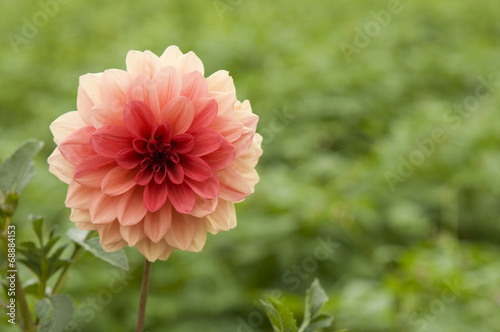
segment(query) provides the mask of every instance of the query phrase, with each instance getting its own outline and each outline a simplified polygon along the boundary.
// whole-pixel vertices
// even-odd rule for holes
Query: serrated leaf
[[[41,245],[43,242],[43,226],[44,218],[40,216],[33,215],[29,215],[31,216],[29,217],[32,222],[33,226],[33,229],[39,240]]]
[[[72,318],[73,312],[73,301],[66,295],[57,294],[37,301],[35,305],[36,313],[40,321],[38,332],[49,332],[64,331],[66,326],[68,325]]]
[[[321,286],[319,280],[315,279],[306,293],[305,304],[304,318],[302,323],[299,329],[299,332],[309,331],[306,328],[310,325],[311,321],[314,321],[317,316],[319,311],[324,304],[328,301],[328,297],[326,293]]]
[[[294,319],[293,314],[288,308],[279,302],[274,299],[269,297],[267,300],[262,300],[260,301],[273,327],[274,332],[297,332],[296,320]]]
[[[9,193],[15,193],[20,195],[35,173],[34,164],[32,160],[37,153],[39,152],[43,145],[43,142],[35,140],[29,140],[24,143],[10,156],[5,159],[0,166],[0,189],[4,197]]]
[[[333,315],[327,314],[319,314],[313,319],[304,331],[305,332],[313,332],[319,329],[324,328],[330,327],[334,319]]]
[[[123,249],[113,252],[108,252],[103,249],[101,245],[98,236],[90,239],[85,239],[88,233],[80,231],[76,229],[70,229],[67,233],[68,237],[75,242],[80,245],[86,250],[92,253],[96,257],[112,265],[128,271],[129,267],[127,257]],[[84,236],[80,233],[85,233]]]

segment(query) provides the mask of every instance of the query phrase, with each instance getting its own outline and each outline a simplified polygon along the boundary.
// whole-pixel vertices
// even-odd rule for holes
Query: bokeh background
[[[114,68],[124,69],[127,50],[150,50],[160,55],[167,46],[177,44],[184,53],[193,50],[204,62],[207,75],[219,69],[229,70],[234,79],[239,100],[249,99],[260,120],[258,129],[264,137],[264,153],[258,166],[261,179],[253,196],[237,206],[238,228],[209,237],[202,253],[175,252],[168,261],[154,263],[145,325],[148,331],[190,332],[195,331],[271,331],[256,302],[272,292],[290,305],[300,321],[304,291],[317,276],[331,298],[325,309],[335,315],[334,328],[365,332],[392,331],[500,331],[500,151],[499,147],[500,101],[500,3],[496,0],[349,1],[243,0],[190,1],[1,0],[0,27],[0,159],[7,157],[24,139],[34,137],[47,143],[36,161],[37,175],[26,189],[14,220],[19,240],[34,238],[29,226],[28,213],[44,214],[49,225],[57,225],[64,244],[66,229],[73,227],[64,204],[66,186],[49,173],[46,159],[55,147],[48,125],[61,114],[75,109],[79,75]],[[131,331],[135,325],[143,260],[134,248],[127,248],[131,269],[125,274],[86,253],[72,268],[64,290],[78,305],[76,317],[82,331]],[[115,280],[127,285],[108,299],[102,295]],[[8,327],[2,314],[2,331],[15,331]],[[36,32],[27,23],[37,23]]]

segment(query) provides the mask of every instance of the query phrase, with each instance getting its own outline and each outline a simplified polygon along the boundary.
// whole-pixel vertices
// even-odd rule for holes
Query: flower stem
[[[62,284],[69,269],[76,260],[83,250],[83,247],[79,245],[75,244],[75,247],[70,259],[70,261],[65,267],[59,276],[56,282],[53,287],[52,294],[56,294],[59,290],[62,285]]]
[[[143,332],[145,313],[147,300],[149,283],[151,266],[151,262],[146,259],[145,261],[142,280],[140,300],[136,330],[136,332]]]

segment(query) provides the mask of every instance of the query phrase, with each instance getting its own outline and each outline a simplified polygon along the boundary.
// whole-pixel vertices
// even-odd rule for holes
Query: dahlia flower
[[[50,171],[69,186],[65,205],[72,210],[70,219],[82,230],[98,230],[103,248],[108,251],[115,251],[127,245],[136,247],[149,261],[166,260],[174,249],[199,252],[205,244],[207,232],[215,233],[236,227],[235,203],[250,195],[259,179],[255,167],[261,154],[261,136],[255,133],[259,116],[253,114],[249,101],[237,101],[233,81],[227,71],[219,70],[205,79],[203,64],[193,52],[184,54],[175,46],[171,46],[159,57],[150,52],[129,51],[126,60],[126,70],[110,69],[98,74],[87,74],[80,77],[77,101],[77,110],[63,114],[50,125],[57,147],[48,159]]]

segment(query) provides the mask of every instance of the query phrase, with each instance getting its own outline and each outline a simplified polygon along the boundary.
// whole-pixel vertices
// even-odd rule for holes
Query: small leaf
[[[40,245],[42,245],[43,241],[43,226],[44,218],[40,216],[34,215],[30,215],[29,217],[33,224],[33,227],[34,231],[38,238],[40,242]]]
[[[28,140],[23,144],[10,156],[5,159],[0,166],[0,189],[4,197],[9,193],[15,193],[20,195],[35,173],[34,164],[32,160],[37,153],[39,152],[43,145],[43,142],[35,140]]]
[[[297,332],[296,320],[294,319],[293,314],[289,309],[275,299],[268,297],[268,300],[263,301],[263,300],[260,301],[273,327],[274,332]]]
[[[40,321],[38,332],[45,332],[64,331],[66,326],[68,325],[72,318],[73,312],[73,301],[66,295],[57,294],[37,301],[35,305],[36,313]]]
[[[75,242],[80,245],[86,250],[92,253],[96,257],[112,265],[128,271],[129,267],[127,257],[123,249],[113,252],[108,252],[103,249],[101,245],[98,236],[90,239],[85,239],[88,233],[86,232],[82,232],[76,229],[70,229],[67,233],[68,237]]]
[[[328,301],[328,297],[326,293],[321,286],[319,280],[315,279],[306,293],[305,305],[304,318],[302,323],[299,329],[299,332],[309,331],[307,328],[312,321],[314,321],[319,311],[324,304]]]
[[[312,332],[322,328],[325,328],[330,327],[334,319],[333,315],[327,314],[319,314],[313,319],[304,331],[307,332]]]

